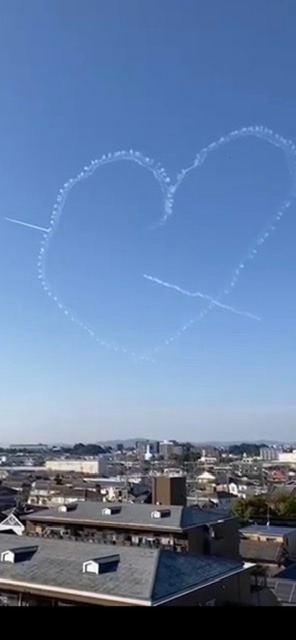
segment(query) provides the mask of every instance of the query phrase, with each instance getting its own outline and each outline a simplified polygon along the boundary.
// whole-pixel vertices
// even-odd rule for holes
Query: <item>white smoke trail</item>
[[[215,298],[216,302],[221,300],[224,296],[229,295],[237,284],[239,280],[241,273],[249,262],[253,260],[272,233],[276,231],[278,225],[286,212],[290,207],[296,195],[296,148],[295,144],[269,129],[262,126],[252,126],[236,130],[212,143],[200,151],[196,156],[193,164],[186,169],[182,170],[178,176],[175,185],[171,186],[170,193],[174,203],[174,196],[178,188],[188,173],[203,164],[209,154],[223,145],[228,144],[237,139],[245,137],[256,137],[269,143],[283,151],[285,156],[286,161],[291,180],[290,194],[282,203],[261,232],[254,240],[249,249],[236,268],[232,272],[230,279],[226,285]],[[172,343],[193,325],[200,321],[212,311],[215,306],[212,301],[208,306],[203,309],[196,317],[190,320],[177,332],[169,338],[164,341],[163,345],[159,345],[153,349],[151,353],[157,352],[164,346]],[[164,225],[173,211],[165,211],[159,224]]]
[[[52,299],[68,318],[89,334],[96,342],[105,347],[128,354],[137,359],[150,359],[152,353],[159,351],[162,347],[171,343],[179,337],[190,327],[201,320],[213,309],[218,305],[222,306],[224,296],[229,295],[238,282],[242,271],[246,267],[247,263],[253,260],[269,237],[276,229],[280,221],[296,196],[296,148],[293,142],[284,138],[264,126],[251,126],[234,131],[205,147],[197,154],[193,162],[187,169],[183,169],[177,177],[174,185],[163,167],[152,160],[133,150],[116,152],[112,154],[104,155],[99,159],[94,160],[88,165],[75,177],[66,182],[60,190],[51,214],[50,227],[44,233],[39,252],[37,266],[39,279],[46,294]],[[229,280],[215,299],[209,298],[209,303],[196,317],[190,320],[177,332],[160,345],[155,347],[149,354],[140,356],[132,351],[106,342],[97,336],[95,332],[70,311],[53,291],[46,273],[46,260],[50,244],[56,232],[68,195],[75,185],[91,176],[96,170],[104,165],[118,161],[128,160],[138,164],[152,173],[159,184],[162,192],[164,213],[158,224],[163,226],[173,213],[174,200],[176,192],[188,173],[202,165],[211,152],[233,141],[247,136],[259,138],[280,149],[285,155],[292,182],[292,187],[289,196],[274,214],[264,230],[255,239],[251,247],[230,276]]]
[[[218,301],[214,300],[211,296],[204,294],[200,292],[190,292],[178,286],[148,275],[143,273],[143,277],[148,280],[155,283],[167,288],[174,290],[186,296],[193,298],[200,298],[209,302],[215,306],[231,312],[235,314],[244,316],[254,320],[260,321],[262,319],[260,317],[251,313],[238,310],[231,306],[226,305]]]
[[[4,219],[9,222],[16,224],[17,224],[33,229],[45,232],[48,232],[49,230],[45,228],[35,225],[21,221],[5,217]]]

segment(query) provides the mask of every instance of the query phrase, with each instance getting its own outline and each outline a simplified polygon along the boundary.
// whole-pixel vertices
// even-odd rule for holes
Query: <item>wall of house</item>
[[[205,527],[198,527],[188,531],[189,552],[195,554],[206,554],[226,557],[235,559],[239,559],[239,519],[233,518],[211,526],[212,534],[208,535]]]
[[[239,518],[232,518],[216,524],[213,527],[215,537],[211,539],[211,554],[214,555],[227,557],[237,559],[240,557],[239,552]]]

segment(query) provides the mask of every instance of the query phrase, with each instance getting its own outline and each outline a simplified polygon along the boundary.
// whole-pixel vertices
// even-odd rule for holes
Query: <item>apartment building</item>
[[[61,458],[49,460],[46,460],[45,465],[46,470],[57,473],[73,473],[73,472],[85,475],[107,475],[108,467],[108,457],[102,455],[94,458],[72,458],[74,459],[67,458]]]
[[[253,603],[253,593],[251,583],[252,566],[237,560],[210,557],[183,555],[163,550],[119,548],[66,541],[39,539],[32,545],[32,538],[25,536],[20,538],[2,533],[0,537],[0,606],[187,606],[218,606],[249,605]],[[276,599],[270,592],[268,604],[277,604]]]
[[[46,537],[60,537],[123,546],[130,546],[152,548],[162,548],[186,553],[222,556],[235,559],[239,557],[239,534],[238,519],[231,515],[221,513],[217,510],[207,510],[194,507],[155,505],[136,503],[98,503],[87,501],[62,505],[57,508],[42,510],[26,516],[26,531],[28,535]]]

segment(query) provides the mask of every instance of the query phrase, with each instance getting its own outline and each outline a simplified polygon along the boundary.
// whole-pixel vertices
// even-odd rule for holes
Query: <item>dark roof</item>
[[[15,564],[0,562],[0,585],[15,582],[33,586],[38,585],[71,591],[73,595],[78,592],[89,593],[89,597],[129,598],[140,604],[156,604],[160,600],[180,594],[184,591],[197,589],[212,581],[221,579],[232,573],[244,570],[244,563],[208,556],[192,556],[171,551],[161,550],[121,547],[119,552],[120,560],[116,570],[98,575],[83,573],[82,568],[84,562],[114,554],[114,546],[44,539],[40,538],[37,543],[39,549],[29,560]],[[18,547],[31,547],[32,539],[23,535],[19,540],[13,536],[2,534],[0,538],[0,553]],[[70,600],[70,592],[63,597]]]
[[[283,549],[282,544],[278,542],[271,541],[264,542],[246,539],[240,539],[240,554],[243,559],[247,561],[254,561],[272,563],[276,563],[280,562],[281,557]]]
[[[244,535],[252,535],[254,534],[263,535],[267,537],[279,537],[295,533],[296,529],[295,528],[278,526],[262,525],[253,524],[242,529],[239,531]]]
[[[296,584],[296,564],[293,564],[288,567],[282,570],[278,573],[276,574],[276,578],[279,579],[281,579],[294,580]]]
[[[216,497],[220,499],[227,499],[236,498],[237,500],[237,496],[229,492],[221,490],[222,491],[217,490],[219,491],[216,491]]]
[[[160,507],[153,505],[146,504],[128,503],[99,503],[88,501],[78,502],[76,511],[66,512],[61,512],[56,508],[52,508],[40,511],[32,515],[28,515],[27,519],[31,521],[49,521],[94,522],[98,524],[131,525],[163,530],[165,529],[176,530],[182,530],[208,524],[212,524],[234,517],[209,510],[202,510],[195,507],[168,506],[162,505]],[[171,514],[164,518],[154,519],[151,516],[152,511],[159,509],[169,509]],[[111,505],[121,507],[118,513],[110,515],[101,513],[103,509]]]
[[[272,591],[279,601],[284,605],[296,606],[296,582],[292,580],[278,579],[278,576],[267,579],[267,585]]]
[[[18,492],[17,491],[17,490],[12,487],[7,486],[2,484],[1,486],[0,484],[0,497],[12,496],[16,496]]]

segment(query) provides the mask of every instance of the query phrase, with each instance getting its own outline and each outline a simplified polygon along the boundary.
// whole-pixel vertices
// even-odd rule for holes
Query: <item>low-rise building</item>
[[[64,505],[57,509],[49,509],[30,514],[26,518],[26,529],[28,534],[39,536],[66,537],[123,546],[132,546],[154,548],[162,548],[195,554],[215,555],[233,558],[239,558],[239,537],[238,518],[215,510],[205,510],[194,507],[189,507],[142,504],[118,503],[98,503],[86,501],[70,505]]]
[[[105,456],[98,456],[100,457],[86,459],[86,458],[73,459],[67,458],[61,458],[49,460],[46,460],[45,464],[45,468],[51,472],[62,473],[66,473],[73,472],[81,474],[90,475],[107,475],[107,460]]]
[[[265,525],[252,525],[241,529],[240,552],[242,559],[246,561],[259,563],[267,568],[269,573],[273,574],[278,571],[280,567],[284,567],[286,562],[296,557],[296,529],[285,527]]]
[[[249,605],[253,603],[253,595],[251,585],[252,565],[246,565],[238,560],[198,556],[181,556],[177,553],[160,550],[135,549],[123,548],[118,550],[111,546],[101,547],[97,545],[39,539],[32,545],[32,538],[18,538],[3,533],[0,537],[0,604],[6,606],[155,606],[218,606]],[[276,604],[276,599],[270,594],[270,604]]]

